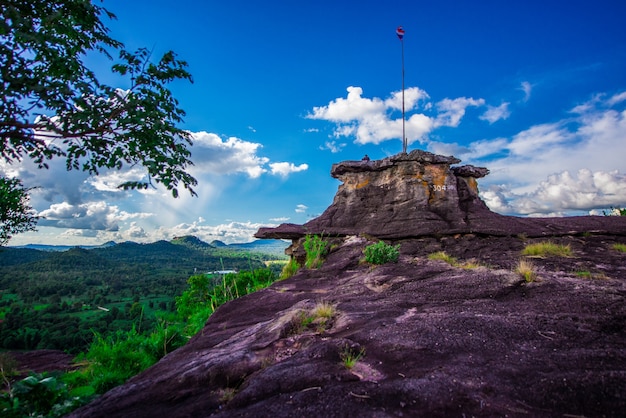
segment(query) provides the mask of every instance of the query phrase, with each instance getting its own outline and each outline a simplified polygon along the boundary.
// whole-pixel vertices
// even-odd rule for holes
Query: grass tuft
[[[534,281],[537,277],[535,265],[529,260],[525,259],[518,260],[515,270],[515,272],[519,274],[525,281],[529,283]]]
[[[626,244],[621,243],[617,243],[612,246],[612,248],[615,250],[621,252],[626,252]]]
[[[324,258],[328,252],[329,243],[320,236],[318,235],[306,235],[305,240],[303,245],[306,253],[306,257],[305,266],[308,269],[315,269],[319,268],[323,264]]]
[[[572,251],[570,245],[565,245],[557,244],[553,242],[549,241],[541,242],[527,245],[522,251],[522,255],[534,257],[546,257],[553,256],[564,257],[568,257],[572,256]]]
[[[362,348],[358,351],[348,346],[345,346],[340,354],[341,358],[345,367],[351,370],[356,364],[365,354],[365,348]]]
[[[318,302],[311,312],[312,315],[316,318],[321,318],[330,319],[336,314],[336,310],[334,305],[328,302],[322,301],[324,302]]]
[[[433,253],[428,256],[429,261],[430,260],[438,260],[443,261],[451,265],[456,266],[457,264],[457,260],[443,251],[438,251],[440,252]]]
[[[300,266],[296,259],[295,258],[291,258],[285,265],[282,270],[279,276],[279,280],[284,280],[291,277],[296,274],[300,267]]]

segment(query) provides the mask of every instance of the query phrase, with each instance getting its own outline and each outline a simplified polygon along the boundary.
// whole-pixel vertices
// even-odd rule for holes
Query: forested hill
[[[142,318],[149,321],[157,310],[170,311],[175,310],[174,297],[184,292],[189,276],[219,270],[251,270],[263,267],[271,260],[286,259],[284,253],[287,243],[282,241],[258,245],[250,243],[247,247],[224,245],[217,247],[193,237],[179,237],[172,240],[143,244],[128,242],[88,249],[76,247],[63,251],[47,251],[24,248],[0,247],[0,348],[19,349],[54,348],[74,352],[84,349],[93,336],[93,331],[105,332],[128,328],[133,325],[132,305],[139,304],[145,311]],[[69,342],[68,335],[74,336]]]

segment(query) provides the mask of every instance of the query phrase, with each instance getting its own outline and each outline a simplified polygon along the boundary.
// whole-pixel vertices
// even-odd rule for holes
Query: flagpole
[[[401,25],[396,29],[396,33],[401,42],[402,66],[402,133],[403,153],[407,152],[408,143],[405,132],[405,80],[404,57],[404,47],[403,38],[405,32]]]
[[[403,153],[406,153],[407,151],[408,142],[406,137],[405,130],[405,83],[404,54],[404,44],[403,39],[401,39],[402,61],[402,127],[403,149]]]

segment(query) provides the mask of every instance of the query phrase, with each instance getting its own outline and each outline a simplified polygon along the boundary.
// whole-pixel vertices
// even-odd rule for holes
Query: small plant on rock
[[[617,243],[612,246],[612,248],[615,250],[621,252],[626,252],[626,244],[618,243]]]
[[[313,309],[306,311],[300,311],[292,320],[286,332],[286,335],[297,335],[305,332],[306,331],[313,330],[318,333],[322,333],[332,326],[332,319],[336,314],[336,310],[335,306],[328,302],[319,302]]]
[[[534,281],[537,275],[535,265],[529,260],[525,259],[520,259],[514,271],[519,274],[525,281],[529,283]]]
[[[365,355],[365,348],[361,348],[360,350],[357,350],[348,346],[345,346],[340,354],[340,356],[346,368],[351,369],[355,366],[358,361]]]
[[[456,258],[449,255],[446,252],[442,251],[438,251],[440,252],[433,253],[428,256],[429,261],[430,260],[438,260],[443,261],[451,265],[456,266],[457,262]]]
[[[288,263],[284,266],[280,274],[279,279],[279,280],[283,280],[291,277],[296,274],[300,267],[300,266],[295,258],[291,258]]]
[[[546,241],[527,245],[522,252],[522,255],[534,257],[546,257],[550,256],[569,257],[573,254],[570,245],[565,245],[557,244],[550,241]]]
[[[384,264],[390,262],[397,262],[399,258],[399,251],[400,245],[393,246],[386,243],[382,241],[376,243],[368,246],[364,250],[365,258],[366,262],[379,265]]]
[[[303,243],[306,254],[305,267],[308,269],[315,269],[320,267],[323,263],[324,258],[328,251],[328,243],[321,236],[317,235],[306,235],[304,245]]]

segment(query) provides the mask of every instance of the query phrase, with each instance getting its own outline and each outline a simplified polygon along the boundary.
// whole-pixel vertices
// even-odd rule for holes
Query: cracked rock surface
[[[225,304],[210,317],[204,329],[185,346],[164,357],[159,363],[70,415],[74,417],[286,417],[303,416],[346,417],[429,416],[623,416],[626,406],[626,254],[613,249],[614,243],[626,243],[624,234],[595,234],[552,237],[553,242],[571,246],[571,257],[533,258],[538,278],[529,284],[513,271],[524,247],[543,238],[461,235],[415,238],[392,241],[400,246],[400,261],[378,266],[363,263],[363,249],[374,241],[356,235],[337,239],[320,270],[301,269],[296,275],[263,290]],[[334,306],[332,318],[306,320],[322,302]],[[457,259],[455,265],[427,258],[429,254],[442,250]],[[356,360],[350,369],[346,364],[349,357]]]

